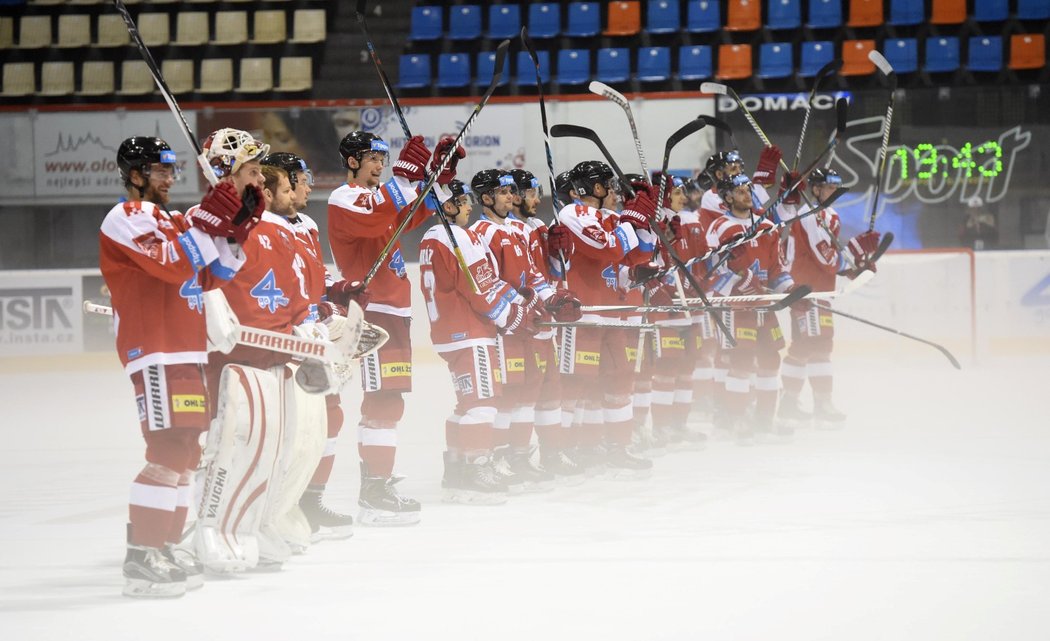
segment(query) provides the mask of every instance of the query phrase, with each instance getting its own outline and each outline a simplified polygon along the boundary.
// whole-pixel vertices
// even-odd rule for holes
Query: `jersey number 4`
[[[278,308],[287,306],[290,302],[288,298],[284,296],[284,292],[277,285],[273,269],[270,269],[262,279],[250,290],[250,294],[255,297],[261,309],[267,309],[271,314],[275,313]]]

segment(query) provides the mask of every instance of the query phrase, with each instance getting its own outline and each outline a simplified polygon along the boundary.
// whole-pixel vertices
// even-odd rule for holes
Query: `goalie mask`
[[[130,174],[131,170],[138,170],[148,182],[153,163],[168,166],[174,174],[178,175],[175,153],[165,141],[159,138],[143,136],[135,136],[127,139],[121,144],[117,152],[117,162],[119,173],[126,189],[131,187]],[[136,186],[142,195],[145,191],[145,186]]]
[[[260,160],[269,153],[269,145],[256,140],[247,132],[231,128],[223,128],[209,135],[203,146],[204,153],[216,176],[221,179],[233,175],[245,163]]]
[[[302,177],[306,184],[312,187],[314,182],[313,176],[306,163],[302,158],[295,154],[288,152],[275,152],[262,159],[261,164],[265,166],[273,166],[284,170],[288,175],[291,188],[295,190],[298,184],[299,178]]]

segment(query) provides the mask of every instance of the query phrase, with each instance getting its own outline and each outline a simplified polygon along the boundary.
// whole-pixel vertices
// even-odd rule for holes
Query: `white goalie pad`
[[[261,543],[267,548],[262,556],[275,560],[275,554],[268,553],[271,548],[276,551],[283,545],[287,552],[302,551],[309,546],[311,538],[310,526],[297,505],[323,455],[327,441],[327,408],[324,396],[308,393],[292,381],[294,376],[285,380],[285,426],[278,464],[272,478],[262,527],[263,539]],[[289,363],[288,368],[294,371],[297,366]]]
[[[238,334],[239,320],[221,290],[217,289],[203,292],[204,305],[209,351],[217,351],[228,354],[238,342]]]
[[[217,417],[212,421],[204,452],[204,471],[194,544],[199,559],[210,573],[227,573],[247,570],[256,566],[259,558],[258,532],[266,505],[269,481],[274,471],[283,435],[283,367],[264,370],[233,364],[224,367],[220,378]]]

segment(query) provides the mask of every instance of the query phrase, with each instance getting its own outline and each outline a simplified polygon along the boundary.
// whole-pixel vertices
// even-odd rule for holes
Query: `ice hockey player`
[[[450,196],[441,206],[441,213],[450,221],[452,233],[469,269],[469,277],[461,270],[448,234],[441,224],[436,224],[425,233],[420,245],[421,287],[429,317],[433,347],[447,363],[457,400],[452,416],[446,422],[445,474],[442,483],[446,502],[488,505],[506,502],[508,487],[493,462],[495,421],[500,385],[497,375],[496,335],[515,331],[530,336],[538,332],[542,313],[538,297],[524,298],[509,284],[499,279],[495,260],[484,241],[465,226],[471,211],[469,188],[459,181],[449,183]]]
[[[649,229],[649,222],[656,214],[656,204],[645,190],[626,203],[619,215],[613,210],[619,199],[620,183],[606,163],[585,160],[571,169],[571,183],[578,200],[568,204],[559,212],[559,224],[548,232],[548,242],[552,256],[561,247],[571,244],[575,247],[568,277],[577,289],[576,293],[585,305],[619,304],[629,269],[634,264],[649,262],[656,239]],[[571,327],[559,336],[563,387],[563,411],[582,419],[574,459],[586,468],[606,468],[616,477],[626,478],[647,476],[651,471],[652,461],[628,453],[633,427],[632,395],[634,384],[634,367],[627,361],[632,333],[622,328]],[[583,314],[583,320],[600,323],[603,315]]]
[[[819,428],[838,428],[845,422],[845,415],[832,403],[833,371],[831,359],[834,330],[833,315],[827,310],[828,302],[798,304],[791,309],[791,342],[782,365],[783,390],[777,419],[789,429],[805,426],[812,419]],[[813,215],[803,217],[792,224],[786,247],[787,261],[795,283],[809,285],[814,292],[835,291],[837,273],[853,278],[864,269],[876,269],[869,257],[879,247],[879,232],[864,232],[847,243],[848,253],[839,252],[837,240],[841,225],[837,212],[830,207]],[[824,201],[842,184],[842,178],[835,170],[818,168],[809,175],[809,188],[816,202]],[[807,378],[813,395],[813,415],[801,409],[800,395]],[[809,209],[804,207],[799,213],[804,213]]]
[[[339,150],[347,170],[347,183],[332,192],[328,205],[328,227],[333,256],[343,278],[329,289],[329,300],[342,305],[355,298],[365,310],[365,319],[386,331],[391,336],[382,348],[362,360],[362,386],[364,391],[359,428],[359,454],[369,496],[361,499],[367,503],[381,498],[371,494],[381,491],[392,500],[383,502],[399,515],[374,524],[409,524],[419,522],[419,501],[398,495],[391,482],[396,450],[396,428],[404,413],[404,394],[411,391],[412,369],[410,329],[411,315],[411,290],[399,241],[395,242],[368,288],[369,296],[361,298],[362,282],[416,198],[418,185],[426,176],[427,164],[433,157],[420,136],[409,138],[392,168],[393,178],[381,184],[381,176],[388,162],[389,148],[383,139],[364,130],[348,133],[341,141]],[[462,147],[452,149],[453,138],[444,136],[438,143],[434,161],[448,153],[454,155],[437,184],[446,184],[455,177],[456,162],[466,155]],[[429,194],[426,204],[418,208],[406,231],[422,224],[437,208],[437,201]]]
[[[123,567],[125,595],[135,597],[176,597],[184,594],[190,582],[195,588],[203,583],[198,564],[176,560],[170,547],[180,540],[190,501],[190,478],[200,456],[199,437],[208,428],[203,365],[206,361],[207,338],[202,291],[222,286],[234,276],[244,262],[238,243],[246,238],[261,213],[262,198],[252,187],[239,191],[228,181],[208,190],[198,207],[185,215],[165,209],[176,177],[176,156],[167,143],[157,137],[135,136],[122,141],[115,158],[126,190],[125,198],[112,208],[100,224],[100,270],[111,293],[118,354],[134,388],[147,462],[131,484],[127,552]]]
[[[739,444],[748,445],[754,442],[756,432],[764,438],[772,435],[779,390],[780,349],[784,348],[784,339],[775,314],[744,310],[735,310],[722,316],[738,345],[728,350],[729,371],[725,380],[726,410]],[[795,285],[782,260],[777,233],[770,233],[736,247],[719,274],[715,274],[715,291],[722,295],[765,293],[767,289],[780,293],[789,292]],[[774,225],[753,210],[750,178],[743,173],[721,180],[718,185],[719,195],[729,209],[726,215],[716,221],[709,231],[710,242],[718,247],[743,236],[756,225],[758,229]],[[753,397],[755,404],[754,415],[748,419],[747,411]]]

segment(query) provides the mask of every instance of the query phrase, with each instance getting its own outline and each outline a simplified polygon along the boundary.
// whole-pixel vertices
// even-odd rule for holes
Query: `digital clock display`
[[[1003,172],[1003,148],[997,141],[986,141],[976,146],[971,142],[967,142],[952,156],[940,152],[932,143],[918,143],[913,149],[903,146],[896,149],[893,155],[899,166],[899,173],[901,181],[910,181],[914,180],[929,181],[939,174],[944,178],[948,177],[950,168],[960,179],[967,180],[979,176],[990,179],[996,177]]]

